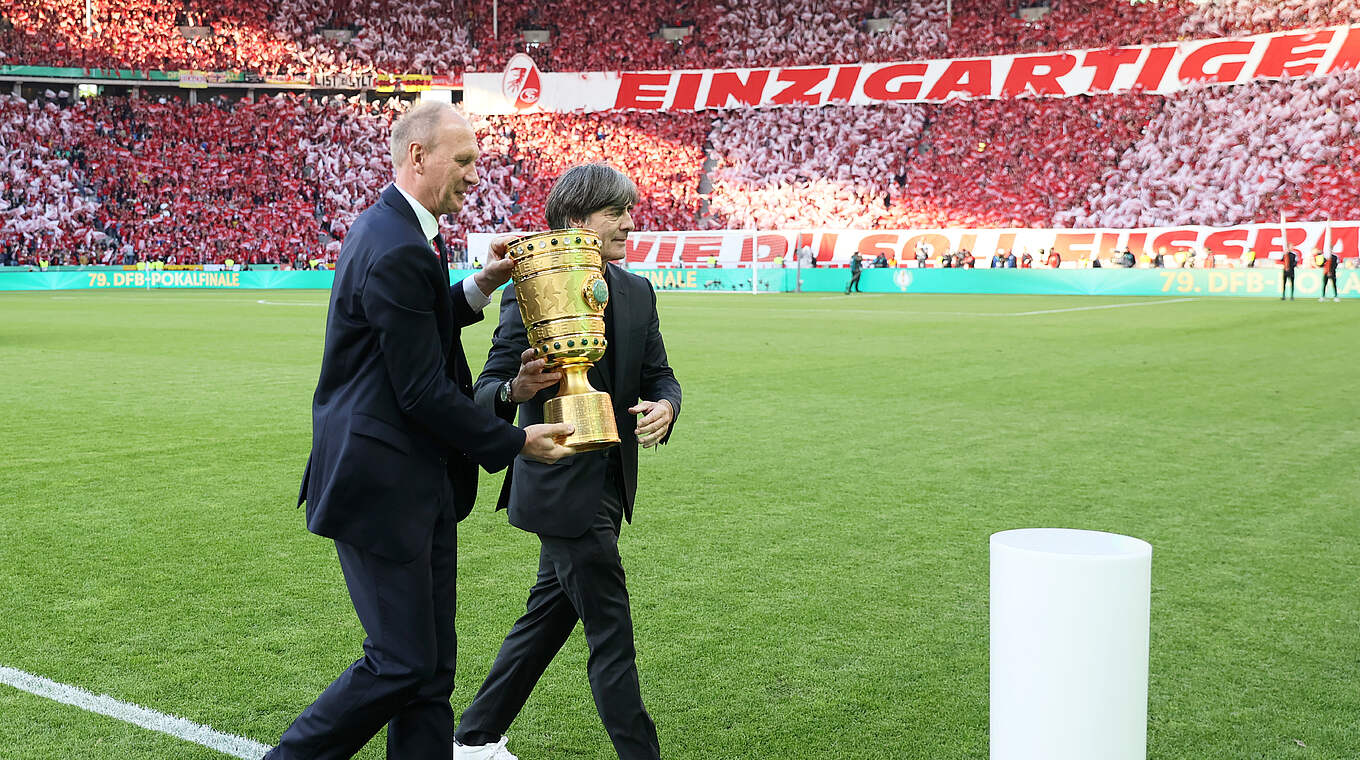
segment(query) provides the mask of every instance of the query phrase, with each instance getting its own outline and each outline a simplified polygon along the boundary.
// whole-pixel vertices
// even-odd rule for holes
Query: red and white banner
[[[791,264],[795,251],[808,245],[820,264],[845,264],[856,251],[870,261],[879,254],[900,262],[913,261],[920,245],[932,259],[947,251],[966,249],[978,256],[989,256],[997,250],[1037,251],[1057,249],[1065,261],[1088,260],[1093,253],[1108,261],[1116,251],[1130,250],[1141,260],[1143,253],[1192,251],[1237,259],[1252,249],[1261,261],[1283,253],[1288,247],[1310,255],[1329,245],[1343,258],[1360,256],[1360,221],[1256,224],[1222,228],[1198,226],[1134,229],[949,229],[921,230],[818,230],[637,232],[629,235],[627,259],[632,264],[655,266],[737,265],[774,262],[782,258]],[[482,262],[495,234],[475,233],[468,235],[468,253]]]
[[[1254,80],[1321,75],[1360,67],[1360,24],[1315,30],[1273,33],[1230,39],[1204,39],[1153,45],[944,60],[751,69],[572,73],[540,73],[519,58],[503,73],[467,73],[464,77],[464,101],[469,111],[482,114],[619,110],[691,111],[713,109],[905,102],[941,102],[953,99],[996,99],[1023,96],[1067,97],[1099,93],[1142,92],[1168,95],[1202,83],[1238,84]],[[537,76],[538,93],[525,79]]]

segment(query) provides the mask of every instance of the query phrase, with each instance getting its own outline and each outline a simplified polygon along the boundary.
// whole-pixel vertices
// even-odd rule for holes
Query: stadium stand
[[[842,227],[879,227],[889,215],[884,203],[894,180],[905,172],[926,120],[926,107],[894,104],[881,107],[804,108],[738,112],[716,120],[710,138],[715,164],[706,226],[718,228]]]
[[[221,0],[174,3],[151,0],[89,0],[89,18],[85,0],[0,0],[0,16],[8,21],[0,27],[0,63],[113,69],[172,70],[187,68],[273,72],[295,60],[291,44],[277,36],[269,23],[269,5],[247,0]],[[180,34],[180,26],[209,30],[202,36]]]
[[[300,117],[306,98],[281,96],[227,108],[211,103],[191,107],[171,100],[164,103],[108,98],[89,103],[82,111],[83,147],[90,159],[87,180],[101,204],[107,232],[149,256],[197,259],[275,260],[281,256],[304,254],[303,235],[315,228],[313,203],[316,189],[303,183],[304,165],[296,147],[306,126]]]
[[[1209,3],[1052,0],[1031,17],[1018,13],[1016,0],[955,0],[951,20],[944,0],[899,4],[870,0],[756,0],[712,3],[699,0],[603,0],[588,6],[511,0],[497,3],[496,22],[490,5],[459,0],[330,0],[326,2],[226,0],[90,0],[88,23],[85,0],[0,0],[0,63],[94,68],[239,70],[265,74],[307,72],[321,75],[372,72],[446,74],[501,69],[512,53],[529,51],[544,71],[577,71],[815,64],[990,55],[1076,47],[1098,47],[1360,22],[1358,0],[1233,0]],[[662,26],[688,30],[687,37],[664,39]],[[546,32],[542,43],[526,42],[523,31]],[[206,30],[203,36],[181,34],[180,26]],[[600,34],[601,18],[608,19],[608,34]]]
[[[1280,212],[1310,219],[1354,217],[1360,205],[1353,159],[1360,144],[1358,129],[1360,76],[1352,72],[1318,79],[1255,83],[1229,88],[1202,88],[1168,98],[1164,110],[1148,123],[1143,135],[1119,159],[1118,166],[1101,179],[1099,191],[1073,210],[1053,214],[1057,225],[1125,227],[1195,224],[1227,225],[1277,219]]]
[[[929,57],[940,57],[948,42],[946,7],[944,0],[927,0],[906,4],[866,2],[862,0],[755,0],[728,3],[714,25],[710,47],[720,52],[712,63],[718,66],[744,67],[844,63],[863,61],[911,60]],[[887,22],[883,31],[871,30],[868,19],[881,19]]]
[[[695,181],[703,164],[702,147],[711,118],[700,114],[597,113],[589,114],[474,118],[482,152],[478,167],[480,182],[469,195],[465,209],[452,221],[444,219],[449,240],[463,239],[467,231],[499,231],[540,228],[544,224],[547,184],[532,179],[557,175],[576,162],[609,160],[624,169],[639,184],[640,198],[633,215],[640,229],[685,229],[694,227],[701,205]],[[309,179],[317,185],[323,229],[337,239],[342,238],[355,217],[390,179],[390,166],[386,158],[388,133],[396,102],[366,105],[332,99],[323,106],[308,106],[308,121],[320,130],[321,139],[303,138],[307,166],[316,167]]]
[[[707,67],[713,60],[711,41],[720,6],[706,0],[605,0],[588,4],[562,3],[550,4],[513,0],[499,3],[498,36],[493,35],[494,25],[490,3],[469,4],[470,25],[475,45],[473,57],[469,59],[469,70],[493,71],[502,69],[511,55],[528,51],[542,70],[554,71],[605,71]],[[658,32],[663,25],[694,30],[692,35],[676,41],[662,39]],[[548,33],[543,43],[527,43],[520,33],[527,30]]]
[[[905,181],[895,190],[892,213],[883,226],[914,226],[1021,227],[1052,226],[1055,214],[1082,200],[1097,185],[1104,170],[1113,167],[1126,148],[1142,136],[1142,130],[1164,102],[1161,97],[1141,95],[1109,95],[1060,99],[1030,99],[943,104],[929,107],[930,128],[906,172]]]
[[[547,178],[580,161],[611,160],[637,179],[641,197],[634,216],[640,229],[1132,226],[1241,223],[1289,218],[1355,218],[1360,212],[1360,174],[1353,159],[1360,144],[1360,77],[1353,75],[1198,89],[1167,97],[1136,94],[1072,98],[687,113],[609,113],[481,117],[482,181],[447,235],[541,227]],[[0,0],[0,61],[58,65],[347,72],[456,70],[469,63],[494,68],[525,45],[517,29],[549,30],[548,41],[532,51],[544,68],[575,69],[765,65],[985,54],[1250,32],[1360,21],[1358,0],[1194,3],[1058,2],[1031,20],[1014,17],[1010,0],[956,0],[951,21],[941,0],[898,6],[855,0],[718,3],[606,2],[597,8],[502,1],[496,38],[485,4],[457,3],[452,24],[439,0],[334,0],[324,3],[175,2],[91,0],[88,26],[83,1]],[[355,217],[391,177],[385,154],[389,125],[402,102],[292,94],[190,105],[177,96],[105,97],[79,102],[53,93],[27,101],[0,96],[0,242],[100,258],[112,250],[150,257],[300,262],[334,255]],[[661,24],[693,29],[679,42],[650,36]],[[207,37],[182,36],[181,25],[210,27]],[[600,37],[592,18],[608,15],[612,33]],[[870,18],[892,18],[885,31],[872,31]],[[351,43],[323,30],[352,31]]]
[[[361,2],[314,3],[303,0],[280,0],[271,15],[276,30],[292,42],[299,68],[320,75],[387,72],[432,73],[462,72],[473,58],[469,35],[469,24],[450,17],[451,8],[448,0],[372,0]],[[351,40],[342,35],[328,39],[324,30],[352,33]]]
[[[5,159],[0,165],[0,197],[6,222],[0,237],[31,247],[97,251],[101,241],[130,244],[140,256],[198,262],[308,260],[322,251],[332,257],[355,217],[391,178],[386,151],[391,118],[401,106],[398,101],[365,103],[352,99],[278,95],[230,105],[217,101],[191,106],[174,98],[163,101],[102,98],[63,108],[48,99],[26,102],[6,95],[0,98],[6,125],[0,133]],[[510,117],[483,121],[482,182],[469,198],[468,211],[446,230],[457,240],[467,231],[542,227],[546,185],[525,178],[553,176],[577,161],[610,159],[627,170],[639,183],[638,225],[650,228],[693,228],[701,204],[693,181],[703,163],[702,145],[710,124],[706,115],[616,114]]]
[[[13,238],[24,247],[98,256],[107,247],[129,246],[138,256],[187,262],[306,260],[329,242],[323,234],[327,214],[342,216],[345,208],[321,188],[345,187],[337,166],[321,161],[309,166],[297,149],[307,135],[342,130],[354,109],[332,111],[303,96],[281,95],[227,107],[216,102],[189,106],[175,99],[160,101],[102,98],[63,109],[50,102],[0,98],[7,125],[0,134],[7,152],[0,170],[0,188],[6,201],[4,238]],[[360,176],[372,186],[381,186],[387,177]],[[323,180],[318,172],[332,170]]]
[[[73,136],[83,131],[75,111],[50,104],[28,103],[6,96],[0,98],[0,243],[32,245],[35,251],[40,240],[48,250],[92,254],[95,250],[98,203],[83,192],[86,156]]]
[[[712,118],[703,113],[659,113],[605,112],[591,114],[533,115],[489,118],[489,132],[500,135],[504,150],[486,160],[489,168],[514,166],[510,194],[513,205],[498,211],[497,219],[510,228],[535,228],[543,224],[548,182],[526,182],[523,178],[556,177],[572,164],[588,161],[611,161],[638,183],[640,199],[633,217],[641,229],[693,229],[701,206],[696,184],[704,162],[702,147]]]
[[[1170,37],[1168,31],[1182,25],[1193,3],[1159,2],[1130,3],[1126,0],[1098,0],[1094,2],[1052,2],[1044,14],[1031,21],[1012,12],[1017,4],[1012,0],[966,0],[954,3],[955,14],[948,32],[947,44],[936,57],[967,57],[1052,50],[1092,48],[1164,42]],[[1196,36],[1216,36],[1207,32]]]
[[[483,137],[482,180],[450,234],[541,227],[546,178],[579,161],[611,160],[636,177],[642,197],[635,216],[640,229],[821,227],[870,228],[1218,225],[1290,218],[1353,218],[1360,207],[1360,185],[1352,158],[1360,147],[1360,76],[1348,74],[1326,78],[1195,90],[1168,98],[1132,95],[961,103],[732,112],[717,118],[704,114],[615,113],[489,117],[478,123]],[[0,191],[7,238],[96,252],[105,236],[144,255],[272,260],[334,252],[355,216],[390,178],[385,152],[388,125],[399,103],[280,95],[233,104],[103,98],[68,107],[46,100],[0,99]]]
[[[1204,37],[1285,30],[1296,28],[1312,28],[1355,23],[1360,20],[1360,4],[1353,0],[1219,0],[1215,2],[1190,4],[1179,29],[1180,37]]]

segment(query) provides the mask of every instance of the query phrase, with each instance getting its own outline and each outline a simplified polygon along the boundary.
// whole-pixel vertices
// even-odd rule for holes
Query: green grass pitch
[[[643,453],[637,519],[620,541],[632,592],[643,691],[668,758],[979,760],[988,756],[988,534],[1013,527],[1055,526],[1108,530],[1144,538],[1154,546],[1148,756],[1159,760],[1354,759],[1360,756],[1360,484],[1360,311],[1353,303],[1028,297],[661,294],[662,328],[686,401],[671,445]],[[0,308],[0,663],[268,743],[359,653],[361,637],[330,543],[307,532],[293,504],[310,439],[309,406],[322,348],[325,292],[127,292],[4,294]],[[479,506],[460,527],[458,712],[476,691],[534,576],[537,542],[490,509],[500,476],[484,476]],[[0,686],[0,758],[221,758],[214,751]],[[590,697],[579,627],[509,733],[521,758],[613,758]],[[484,359],[493,319],[464,333],[474,371]],[[376,741],[360,757],[383,757]]]

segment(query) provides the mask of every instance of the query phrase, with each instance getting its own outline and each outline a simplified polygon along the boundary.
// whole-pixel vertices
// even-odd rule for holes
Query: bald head
[[[435,216],[459,211],[462,207],[466,192],[479,181],[475,166],[479,153],[475,133],[468,121],[449,104],[427,101],[413,107],[393,123],[390,142],[390,147],[397,185],[412,195]]]
[[[471,132],[472,128],[465,119],[449,104],[432,101],[423,101],[413,107],[393,122],[389,144],[394,168],[399,168],[410,162],[411,145],[422,145],[428,151],[436,146],[442,130],[459,127]]]

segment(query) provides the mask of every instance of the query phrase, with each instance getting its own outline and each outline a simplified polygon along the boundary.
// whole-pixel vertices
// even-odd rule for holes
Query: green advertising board
[[[0,69],[0,75],[14,77],[52,78],[98,80],[116,79],[133,81],[155,81],[160,82],[173,81],[178,78],[178,72],[150,71],[123,69],[89,69],[73,67],[56,67],[21,65],[2,65]]]
[[[310,288],[330,289],[334,272],[326,271],[169,271],[126,270],[118,268],[76,271],[19,272],[15,273],[0,272],[0,290],[48,290],[172,288],[225,289],[274,289],[279,288],[300,289]]]
[[[335,275],[332,271],[286,271],[278,270],[224,271],[162,271],[126,270],[119,268],[90,268],[79,271],[15,272],[0,271],[0,291],[37,290],[126,289],[184,288],[195,289],[330,289]],[[463,279],[471,270],[451,271],[451,282]]]
[[[1161,269],[1085,269],[1075,270],[973,269],[896,269],[864,269],[858,286],[868,293],[1087,295],[1107,296],[1280,297],[1281,272],[1278,268],[1197,270]],[[99,267],[72,271],[0,271],[0,291],[175,288],[206,289],[330,289],[335,274],[330,271],[244,271],[238,272],[129,270]],[[848,268],[789,269],[631,268],[633,272],[647,278],[658,291],[703,292],[843,292],[851,279]],[[1310,268],[1297,273],[1296,292],[1299,297],[1318,297],[1321,293],[1322,271]],[[1337,276],[1338,293],[1343,298],[1360,298],[1360,269],[1342,269]],[[460,281],[473,270],[451,271],[451,282]]]
[[[1280,268],[1214,269],[938,269],[888,268],[863,270],[859,283],[860,291],[875,293],[1083,295],[1116,296],[1279,297],[1282,274]],[[851,279],[849,268],[757,269],[754,286],[750,269],[635,269],[631,270],[649,279],[657,290],[673,291],[790,292],[844,292]],[[1319,297],[1323,275],[1316,269],[1298,271],[1295,290],[1299,297]],[[1337,284],[1340,297],[1360,298],[1360,269],[1343,269],[1338,273]]]

